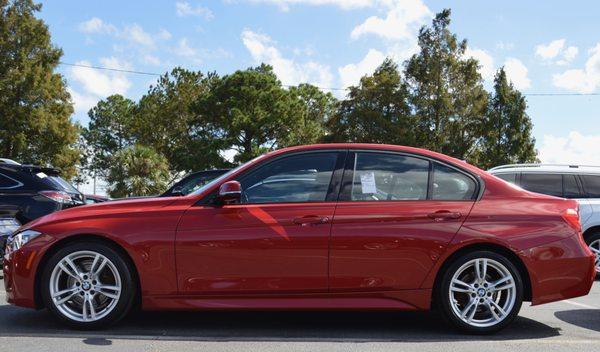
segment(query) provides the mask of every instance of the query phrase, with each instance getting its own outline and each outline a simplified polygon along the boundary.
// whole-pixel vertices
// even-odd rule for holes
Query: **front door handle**
[[[440,210],[433,213],[428,213],[428,217],[436,221],[440,221],[448,219],[458,219],[462,216],[460,212],[452,212],[444,210]]]
[[[324,217],[313,215],[309,215],[307,216],[306,216],[294,218],[293,223],[302,226],[314,225],[323,224],[330,222],[328,217]]]

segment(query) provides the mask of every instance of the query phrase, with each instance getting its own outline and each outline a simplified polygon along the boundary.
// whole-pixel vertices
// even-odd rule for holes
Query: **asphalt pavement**
[[[399,312],[139,312],[112,328],[103,331],[87,332],[69,330],[57,323],[46,310],[37,311],[6,305],[3,284],[0,279],[0,351],[130,351],[134,352],[145,351],[216,351],[311,351],[420,351],[503,351],[600,351],[600,281],[596,282],[589,296],[535,307],[524,304],[519,317],[511,326],[499,333],[489,336],[463,335],[443,324],[436,315],[429,313]]]

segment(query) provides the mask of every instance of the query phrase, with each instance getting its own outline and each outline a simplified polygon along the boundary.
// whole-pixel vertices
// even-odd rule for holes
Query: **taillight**
[[[579,216],[578,211],[577,209],[570,208],[566,210],[562,213],[562,217],[566,223],[574,229],[579,232],[581,232],[581,225]]]
[[[71,197],[68,193],[61,191],[40,191],[39,194],[52,200],[59,203],[72,203],[72,200],[73,201]]]

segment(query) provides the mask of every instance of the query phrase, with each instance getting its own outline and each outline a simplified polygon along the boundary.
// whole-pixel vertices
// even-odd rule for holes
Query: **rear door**
[[[470,211],[478,194],[479,185],[473,177],[451,166],[417,156],[393,153],[364,151],[349,154],[341,191],[332,229],[330,264],[331,291],[367,291],[413,289],[418,288],[440,255],[457,232]]]

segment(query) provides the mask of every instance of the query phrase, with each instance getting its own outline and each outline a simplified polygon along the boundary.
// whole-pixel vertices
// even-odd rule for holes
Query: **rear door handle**
[[[307,216],[306,216],[294,218],[293,223],[299,225],[304,226],[313,225],[324,224],[329,222],[329,218],[328,217],[324,217],[313,215],[309,215]]]
[[[442,210],[441,211],[437,211],[433,213],[428,213],[428,217],[435,220],[436,221],[440,221],[448,219],[458,219],[462,216],[460,212],[453,212]]]

